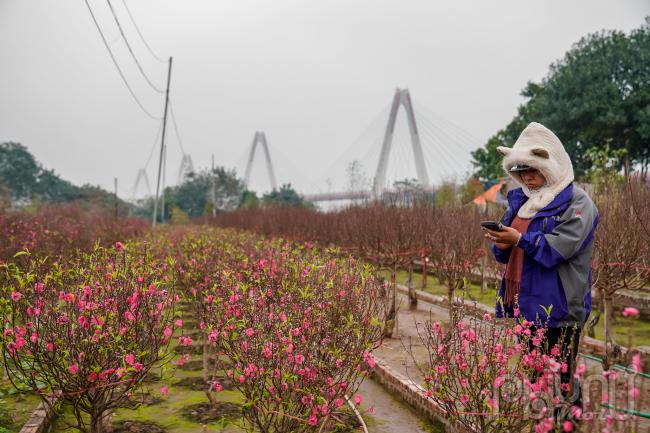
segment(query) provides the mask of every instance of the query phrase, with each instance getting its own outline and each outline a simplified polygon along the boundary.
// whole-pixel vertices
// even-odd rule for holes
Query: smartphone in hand
[[[493,231],[502,231],[502,230],[499,223],[495,221],[483,221],[479,224],[483,227]]]

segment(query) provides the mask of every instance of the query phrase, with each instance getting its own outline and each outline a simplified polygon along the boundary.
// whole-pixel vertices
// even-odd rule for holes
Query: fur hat
[[[525,194],[529,198],[518,211],[518,216],[526,219],[531,218],[540,210],[546,206],[575,179],[571,161],[560,140],[554,133],[544,126],[532,121],[522,132],[512,148],[500,146],[496,150],[504,156],[502,164],[503,168],[522,189]],[[537,190],[530,190],[524,183],[519,172],[510,170],[517,165],[525,165],[536,169],[546,178],[546,184]]]

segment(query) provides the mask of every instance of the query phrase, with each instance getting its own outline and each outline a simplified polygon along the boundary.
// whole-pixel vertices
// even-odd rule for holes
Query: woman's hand
[[[482,229],[486,232],[483,236],[494,242],[499,249],[506,249],[513,246],[517,244],[521,236],[521,233],[515,229],[507,226],[501,225],[502,231],[494,231],[484,228]]]

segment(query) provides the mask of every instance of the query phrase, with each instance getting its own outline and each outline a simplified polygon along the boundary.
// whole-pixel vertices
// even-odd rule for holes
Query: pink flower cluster
[[[269,415],[275,412],[282,412],[315,427],[332,418],[328,415],[339,410],[345,395],[353,395],[360,382],[376,364],[371,350],[381,338],[387,305],[378,300],[380,284],[366,267],[351,259],[339,259],[316,249],[281,241],[263,240],[250,235],[226,236],[220,232],[198,234],[185,244],[187,249],[183,255],[184,282],[206,338],[218,352],[229,358],[232,366],[227,374],[244,395],[256,395],[255,400],[250,402],[251,414],[250,422],[288,422]],[[340,292],[354,293],[354,297],[341,300]],[[213,378],[213,390],[217,390],[218,378]],[[354,401],[361,404],[361,396],[356,396]],[[203,275],[211,275],[208,283]]]
[[[145,259],[141,251],[134,257],[119,241],[113,249],[98,248],[90,253],[81,253],[73,260],[67,261],[49,271],[36,262],[9,283],[11,289],[7,295],[10,307],[1,310],[4,329],[0,338],[7,354],[7,372],[43,395],[42,384],[47,382],[60,398],[73,402],[87,397],[87,393],[93,393],[92,401],[102,393],[107,400],[124,398],[128,393],[111,393],[111,387],[119,385],[127,390],[138,385],[149,371],[167,352],[168,339],[171,335],[171,315],[176,298],[173,294],[173,271],[164,264],[156,263],[150,253]],[[143,247],[135,244],[132,250],[137,251]],[[158,282],[156,287],[146,281]],[[37,282],[27,284],[35,277]]]

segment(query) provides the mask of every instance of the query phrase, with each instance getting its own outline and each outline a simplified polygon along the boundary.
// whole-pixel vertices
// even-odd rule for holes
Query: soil
[[[204,391],[208,390],[209,384],[202,377],[198,376],[192,377],[187,377],[177,381],[174,385],[188,388],[195,391]],[[216,379],[217,382],[221,384],[223,390],[233,389],[233,385],[232,381],[225,379]]]
[[[184,320],[183,329],[186,330],[194,330],[198,329],[198,322],[194,320]],[[193,313],[189,312],[190,315]]]
[[[148,383],[157,382],[161,379],[159,374],[157,374],[151,371],[148,371],[143,381],[143,382]]]
[[[350,410],[344,410],[333,415],[336,417],[332,430],[331,429],[332,433],[346,433],[358,431],[357,429],[362,426],[357,416]]]
[[[138,393],[133,395],[127,404],[126,407],[131,409],[135,409],[141,406],[147,406],[156,404],[161,403],[162,399],[149,393]]]
[[[240,418],[242,415],[242,406],[239,404],[228,402],[220,402],[214,406],[209,403],[200,403],[185,407],[182,412],[182,416],[191,421],[203,424],[218,421],[224,418],[231,420]]]
[[[120,421],[113,424],[112,429],[108,432],[115,433],[165,433],[165,430],[161,427],[153,423],[148,423],[136,421]]]
[[[190,371],[201,371],[203,368],[203,359],[195,359],[185,362],[180,368],[181,370]],[[209,358],[208,362],[208,366],[209,370],[213,370],[216,366],[216,362],[217,362],[215,358]]]
[[[200,355],[203,353],[203,349],[202,345],[198,344],[191,344],[193,345],[186,346],[178,345],[174,347],[174,352],[178,354],[184,354],[188,353],[192,355]]]

